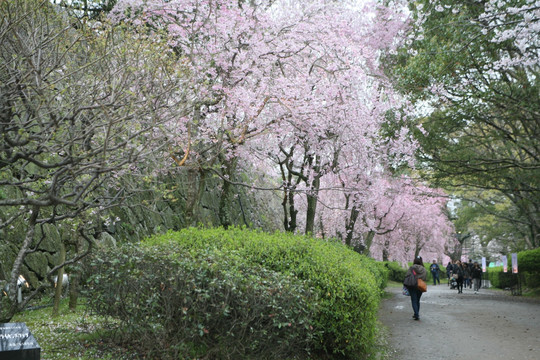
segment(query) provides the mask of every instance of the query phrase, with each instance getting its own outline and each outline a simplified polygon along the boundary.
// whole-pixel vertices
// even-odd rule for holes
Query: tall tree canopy
[[[421,147],[420,164],[427,166],[425,175],[437,184],[448,189],[460,189],[460,196],[476,201],[477,207],[490,212],[512,226],[515,236],[525,239],[528,247],[540,247],[540,155],[539,151],[540,125],[540,79],[539,75],[540,5],[539,1],[523,0],[489,1],[479,0],[457,1],[438,0],[406,2],[410,11],[411,21],[408,36],[400,51],[388,57],[401,90],[406,93],[417,107],[417,116],[423,129],[416,131]],[[512,211],[493,211],[493,202],[511,203]],[[481,196],[475,196],[477,190],[487,191]]]
[[[121,176],[144,168],[133,166],[148,160],[163,144],[153,143],[153,131],[167,119],[179,117],[183,110],[182,73],[171,66],[169,49],[157,38],[138,35],[120,27],[114,28],[98,22],[95,29],[67,16],[48,1],[32,0],[0,2],[0,229],[3,235],[18,233],[17,242],[17,255],[9,275],[11,307],[2,307],[2,322],[25,304],[15,304],[16,281],[22,270],[26,256],[36,251],[44,237],[43,225],[48,224],[76,229],[88,242],[87,250],[92,244],[87,232],[93,221],[101,221],[100,215],[130,194],[119,182]],[[71,264],[85,254],[81,252],[65,262]],[[65,263],[48,272],[48,276]]]
[[[401,127],[391,136],[383,137],[385,121],[408,122],[406,117],[387,118],[389,111],[401,103],[389,80],[380,69],[379,58],[381,51],[395,47],[395,37],[403,27],[401,17],[395,12],[371,2],[360,5],[355,1],[330,2],[308,1],[298,4],[287,1],[214,1],[190,0],[130,2],[120,0],[109,16],[115,20],[139,26],[166,37],[170,45],[191,70],[195,80],[194,112],[187,117],[169,124],[163,136],[180,145],[176,162],[180,170],[195,169],[199,173],[213,173],[223,179],[219,212],[222,226],[230,226],[230,203],[234,195],[233,183],[241,182],[239,174],[254,171],[267,182],[258,186],[269,188],[273,181],[282,198],[284,230],[342,237],[347,244],[360,243],[368,250],[374,234],[383,235],[389,231],[376,231],[373,204],[394,192],[381,190],[379,186],[399,183],[391,180],[397,167],[411,162],[416,145],[405,127]],[[325,214],[328,206],[342,210],[331,216]]]

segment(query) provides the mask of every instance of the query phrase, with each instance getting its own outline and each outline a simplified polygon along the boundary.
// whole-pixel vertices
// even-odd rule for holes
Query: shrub
[[[232,252],[225,254],[215,249],[202,249],[198,252],[188,253],[170,243],[159,246],[138,247],[127,245],[115,250],[99,254],[93,261],[93,275],[90,281],[89,307],[99,314],[113,317],[122,323],[122,338],[152,358],[170,359],[203,357],[211,359],[278,359],[307,356],[313,342],[312,317],[316,301],[303,281],[249,263]]]
[[[518,253],[518,268],[520,279],[523,287],[536,288],[540,286],[540,248],[519,252]],[[492,267],[488,268],[488,278],[490,281],[492,286],[503,289],[513,286],[518,280],[515,274],[512,274],[512,264],[511,257],[508,256],[508,273],[503,273],[503,267]]]
[[[505,273],[502,266],[498,267],[489,267],[486,272],[483,276],[489,280],[491,284],[491,286],[502,289],[509,288],[513,286],[517,283],[518,279],[517,280],[517,275],[513,274],[509,266],[509,271]]]
[[[540,288],[540,272],[525,272],[523,275],[524,282],[524,286],[528,287],[529,288]]]
[[[384,266],[388,269],[388,276],[389,280],[392,280],[398,282],[403,282],[407,269],[408,268],[404,268],[397,262],[384,262]]]
[[[384,262],[385,266],[389,271],[389,279],[398,282],[403,282],[406,272],[409,268],[403,268],[399,263],[395,262]],[[426,268],[427,278],[427,283],[433,283],[433,277],[429,268],[430,264],[425,262],[424,267]],[[442,282],[446,277],[446,267],[440,265],[439,278]],[[408,266],[412,266],[412,263],[409,263]]]
[[[540,273],[540,248],[524,251],[518,253],[518,269],[521,273],[521,271],[535,273]]]
[[[168,246],[172,243],[183,252],[194,254],[213,248],[225,254],[234,254],[250,263],[306,282],[316,294],[317,304],[314,316],[313,325],[315,332],[314,346],[316,350],[343,355],[351,359],[362,358],[374,348],[377,325],[376,316],[380,297],[387,281],[388,272],[384,265],[357,253],[339,243],[318,240],[307,237],[281,233],[269,234],[237,228],[224,229],[198,229],[192,228],[153,237],[145,242],[147,246]]]

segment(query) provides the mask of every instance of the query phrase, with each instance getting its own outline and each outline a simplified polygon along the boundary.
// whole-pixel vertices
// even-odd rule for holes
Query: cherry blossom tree
[[[445,249],[454,243],[453,235],[455,232],[446,212],[446,196],[440,190],[430,189],[405,176],[399,177],[379,176],[375,173],[365,179],[365,188],[357,188],[355,193],[335,193],[321,201],[327,205],[323,215],[325,224],[334,224],[336,234],[330,232],[332,228],[328,225],[324,232],[326,236],[335,236],[343,239],[345,243],[360,251],[380,260],[392,260],[405,264],[417,255],[440,259],[445,258]],[[347,208],[339,207],[339,196],[348,197],[348,201],[357,203]]]
[[[350,179],[345,173],[354,173],[356,169],[362,169],[387,166],[390,158],[397,162],[411,156],[413,147],[406,134],[401,134],[390,142],[386,142],[379,133],[387,111],[395,104],[390,87],[377,67],[377,51],[382,47],[391,45],[391,34],[399,29],[399,24],[390,22],[383,17],[375,22],[359,15],[357,9],[329,6],[310,8],[311,12],[306,15],[306,9],[286,9],[287,14],[296,19],[308,16],[310,22],[317,24],[328,24],[323,28],[313,28],[301,23],[290,28],[290,38],[286,44],[310,44],[285,61],[273,78],[278,87],[273,90],[275,101],[268,105],[273,114],[279,114],[278,120],[267,121],[273,131],[253,139],[250,152],[267,153],[275,164],[279,166],[283,189],[284,226],[287,231],[295,231],[300,222],[304,225],[306,233],[314,233],[321,187],[334,188],[348,187]],[[371,36],[377,26],[390,29],[378,43]],[[296,218],[300,209],[305,211],[305,220]],[[376,10],[368,7],[363,9],[363,13]],[[302,37],[298,38],[298,33],[301,26]],[[299,194],[305,194],[305,200],[300,199]]]
[[[219,213],[222,225],[230,225],[227,206],[231,198],[231,182],[236,173],[237,153],[248,137],[264,130],[253,126],[271,98],[264,92],[268,75],[264,72],[273,68],[277,57],[273,43],[278,37],[275,29],[269,26],[269,19],[264,2],[209,1],[150,1],[142,2],[120,1],[110,14],[113,19],[147,27],[157,34],[164,34],[172,48],[179,56],[180,61],[189,66],[193,81],[193,112],[187,122],[170,122],[162,134],[173,142],[172,159],[186,172],[200,175],[199,189],[204,188],[207,174],[214,174],[223,178]],[[195,206],[199,201],[200,191],[193,191],[193,197],[187,202]],[[189,214],[197,211],[188,209]]]
[[[393,179],[392,172],[404,164],[411,164],[416,145],[405,128],[398,124],[408,121],[406,117],[387,117],[390,111],[402,103],[393,91],[391,83],[380,69],[378,56],[396,44],[394,39],[404,24],[395,12],[368,2],[359,7],[357,2],[327,2],[309,1],[299,4],[286,1],[258,2],[176,0],[166,1],[119,2],[111,14],[112,19],[142,26],[165,37],[179,57],[179,61],[188,66],[194,79],[194,111],[179,125],[170,122],[163,134],[184,147],[170,154],[181,170],[194,169],[199,173],[217,174],[223,181],[219,212],[222,225],[229,225],[227,205],[232,197],[233,185],[239,183],[239,173],[256,171],[267,182],[256,187],[280,189],[282,200],[284,230],[343,237],[346,244],[362,243],[367,250],[376,237],[393,232],[405,217],[406,200],[398,195],[404,186]],[[383,136],[383,128],[388,121],[396,123],[396,131],[390,136]]]
[[[403,263],[409,262],[417,256],[421,256],[425,259],[436,259],[445,260],[446,249],[455,243],[455,230],[448,216],[446,205],[446,196],[439,191],[421,186],[416,186],[408,191],[403,191],[399,193],[394,211],[403,215],[396,224],[395,230],[384,235],[375,237],[371,251],[373,257],[384,260],[394,260]]]

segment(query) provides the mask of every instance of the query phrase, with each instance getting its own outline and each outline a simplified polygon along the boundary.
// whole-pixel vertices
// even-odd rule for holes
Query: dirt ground
[[[391,287],[386,289],[392,296],[381,303],[379,319],[387,328],[389,333],[390,359],[403,360],[436,360],[457,359],[494,360],[502,359],[509,360],[540,360],[540,302],[519,296],[513,296],[506,291],[483,289],[476,295],[473,290],[465,289],[461,295],[447,287],[446,280],[439,286],[428,285],[428,291],[422,295],[420,306],[420,321],[412,320],[412,310],[410,298],[401,294],[401,288]]]

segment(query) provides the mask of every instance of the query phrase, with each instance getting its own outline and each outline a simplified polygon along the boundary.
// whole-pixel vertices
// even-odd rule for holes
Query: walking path
[[[401,295],[401,288],[391,287],[385,289],[393,296],[382,301],[379,313],[379,320],[388,328],[390,335],[389,343],[393,353],[389,359],[404,360],[454,360],[458,359],[493,360],[540,360],[540,302],[518,296],[512,296],[505,292],[486,289],[481,289],[478,295],[473,290],[465,289],[461,295],[455,290],[451,290],[446,283],[437,286],[428,285],[428,292],[423,294],[420,304],[420,321],[413,321],[410,297]]]

